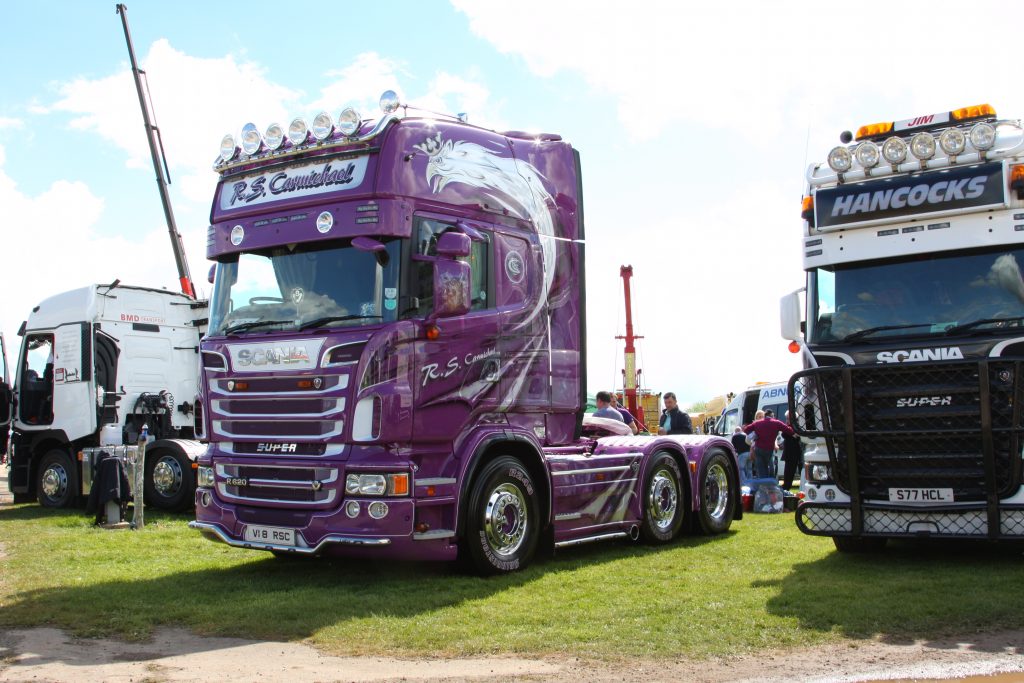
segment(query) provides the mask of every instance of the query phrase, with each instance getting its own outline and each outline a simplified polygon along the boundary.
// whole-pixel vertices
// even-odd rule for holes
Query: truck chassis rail
[[[854,533],[852,506],[843,504],[813,503],[804,502],[797,508],[796,523],[804,534],[820,536],[866,536],[900,538],[941,538],[1024,539],[1024,505],[1000,506],[998,510],[998,527],[990,533],[989,524],[990,514],[989,507],[983,503],[954,506],[921,507],[880,505],[864,502],[860,506],[863,517],[861,533]]]
[[[219,541],[234,547],[292,553],[299,555],[318,555],[327,545],[339,545],[380,547],[390,545],[391,540],[387,538],[359,537],[351,536],[331,535],[325,536],[315,547],[300,547],[248,541],[241,541],[230,537],[220,526],[215,524],[193,521],[189,523],[189,528],[197,530],[209,539]]]

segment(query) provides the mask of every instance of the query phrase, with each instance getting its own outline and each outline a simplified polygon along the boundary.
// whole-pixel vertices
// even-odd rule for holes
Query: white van
[[[778,382],[774,383],[758,383],[736,394],[732,401],[727,405],[718,424],[718,432],[727,438],[731,437],[736,426],[743,426],[753,421],[756,411],[771,409],[777,419],[784,420],[788,405],[787,382]],[[783,476],[784,464],[780,459],[781,451],[776,450],[776,471],[779,478]]]

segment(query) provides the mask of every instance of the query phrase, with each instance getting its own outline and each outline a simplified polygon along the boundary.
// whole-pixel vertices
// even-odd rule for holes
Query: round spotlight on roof
[[[400,106],[400,100],[398,94],[392,90],[387,90],[380,96],[379,105],[384,114],[390,114],[396,111]]]
[[[303,118],[299,117],[294,119],[290,124],[287,133],[287,137],[292,144],[297,146],[305,143],[308,136],[308,128],[307,124]]]
[[[888,163],[895,165],[899,164],[906,160],[908,149],[906,142],[902,139],[898,137],[891,137],[884,142],[881,149],[882,155]]]
[[[359,130],[361,122],[361,117],[357,111],[351,107],[346,107],[339,115],[337,127],[342,134],[349,137],[354,136]]]
[[[936,144],[935,139],[930,133],[922,132],[912,136],[910,144],[910,150],[913,155],[920,160],[926,160],[932,158],[936,151]]]
[[[226,134],[222,139],[220,146],[219,157],[222,162],[228,162],[237,155],[237,147],[234,138],[231,134]]]
[[[879,163],[880,157],[880,152],[878,147],[874,142],[866,141],[857,146],[854,154],[858,162],[863,168],[870,168],[875,166]]]
[[[841,146],[837,146],[831,150],[828,156],[827,161],[830,168],[838,173],[846,172],[852,167],[852,156],[848,148]]]
[[[254,124],[250,122],[243,126],[241,134],[241,146],[246,155],[252,155],[258,152],[262,144],[262,139],[260,133]]]
[[[280,148],[284,140],[284,132],[282,127],[276,123],[272,123],[267,128],[264,134],[264,142],[270,150],[276,150]]]
[[[241,244],[244,238],[245,232],[243,226],[239,225],[235,225],[232,229],[230,233],[230,240],[233,246],[237,246]]]
[[[939,144],[943,151],[949,156],[953,156],[962,153],[966,146],[966,136],[960,129],[952,128],[942,132],[939,137]]]
[[[313,135],[318,141],[322,141],[328,138],[334,130],[333,121],[330,115],[326,112],[320,112],[313,120],[311,128]]]
[[[994,145],[996,137],[996,132],[995,127],[988,123],[978,123],[970,130],[969,135],[972,146],[977,150],[984,151],[991,149]]]

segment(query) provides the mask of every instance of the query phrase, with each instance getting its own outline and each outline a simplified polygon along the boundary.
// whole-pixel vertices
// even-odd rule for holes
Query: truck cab
[[[10,488],[22,503],[34,496],[43,506],[60,507],[71,505],[88,492],[83,486],[92,478],[82,469],[90,464],[79,453],[99,445],[102,427],[116,425],[122,443],[135,444],[144,425],[155,438],[147,457],[147,503],[167,509],[179,509],[191,503],[194,478],[191,464],[201,447],[194,440],[193,406],[198,389],[198,343],[204,319],[198,317],[204,305],[175,292],[116,284],[94,285],[58,294],[35,307],[21,329],[22,342],[14,374]]]

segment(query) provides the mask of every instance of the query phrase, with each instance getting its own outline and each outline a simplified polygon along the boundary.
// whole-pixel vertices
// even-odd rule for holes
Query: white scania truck
[[[1024,133],[1020,121],[1001,119],[986,105],[863,126],[852,145],[848,132],[824,163],[809,167],[803,209],[802,253],[806,276],[806,324],[802,323],[799,292],[782,299],[782,333],[803,356],[806,369],[791,378],[788,399],[798,433],[814,442],[806,452],[804,498],[795,519],[805,533],[832,537],[840,551],[879,550],[889,538],[1024,539],[1024,489],[1021,482],[1024,445]]]

